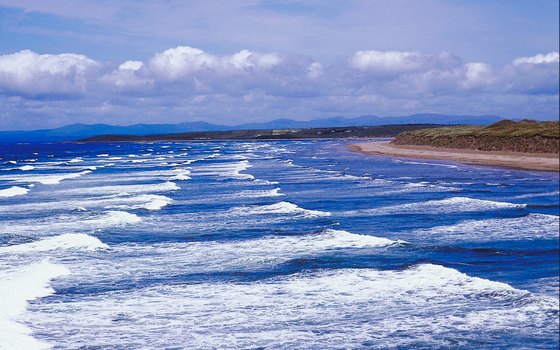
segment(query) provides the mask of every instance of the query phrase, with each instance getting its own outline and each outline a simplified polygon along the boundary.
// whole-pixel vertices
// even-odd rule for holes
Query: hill
[[[78,140],[81,142],[101,142],[124,141],[140,142],[151,141],[181,141],[204,140],[249,140],[272,139],[305,139],[328,138],[355,138],[378,137],[392,137],[404,131],[439,127],[443,126],[440,124],[400,124],[396,125],[372,126],[336,127],[332,128],[282,129],[233,130],[225,131],[217,131],[163,134],[147,135],[143,136],[125,135],[101,135]]]
[[[52,129],[21,131],[0,131],[0,142],[39,142],[68,141],[81,139],[93,136],[109,134],[116,135],[133,135],[138,136],[152,134],[163,134],[216,131],[241,130],[288,129],[326,128],[360,126],[377,126],[393,124],[487,124],[503,119],[496,116],[459,116],[436,114],[416,114],[406,116],[384,117],[369,115],[352,118],[338,117],[303,121],[288,119],[278,119],[261,123],[251,123],[235,125],[222,125],[199,121],[195,122],[187,122],[176,124],[139,124],[124,126],[101,124],[74,124]]]
[[[397,145],[419,145],[437,147],[489,151],[502,151],[536,153],[560,153],[560,127],[559,122],[538,122],[530,120],[524,120],[517,122],[509,120],[503,120],[488,126],[469,125],[465,126],[456,126],[410,131],[399,134],[392,142]]]

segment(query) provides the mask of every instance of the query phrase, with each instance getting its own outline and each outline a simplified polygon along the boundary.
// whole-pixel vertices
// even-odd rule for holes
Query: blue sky
[[[171,123],[200,120],[216,123],[233,124],[282,118],[305,119],[372,114],[386,116],[425,113],[496,115],[558,120],[559,110],[559,44],[558,1],[538,0],[523,1],[433,0],[415,1],[333,0],[284,1],[264,0],[164,1],[0,0],[0,129],[31,129],[77,123]]]

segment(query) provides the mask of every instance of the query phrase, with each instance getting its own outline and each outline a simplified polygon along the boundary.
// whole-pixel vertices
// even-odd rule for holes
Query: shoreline
[[[493,152],[447,148],[441,148],[428,146],[406,145],[396,145],[392,144],[388,141],[380,141],[378,142],[359,142],[348,145],[348,149],[365,154],[372,154],[396,157],[420,159],[444,160],[476,165],[497,166],[516,169],[527,170],[549,171],[554,172],[560,170],[559,154],[539,153],[529,153],[507,152],[499,151]]]

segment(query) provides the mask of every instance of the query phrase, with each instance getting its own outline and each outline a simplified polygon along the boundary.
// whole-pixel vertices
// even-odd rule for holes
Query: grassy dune
[[[527,120],[516,122],[509,120],[504,120],[487,126],[476,126],[472,125],[447,127],[403,132],[394,139],[393,143],[399,145],[420,145],[438,147],[487,151],[501,151],[535,153],[560,153],[560,127],[559,122],[538,122]]]

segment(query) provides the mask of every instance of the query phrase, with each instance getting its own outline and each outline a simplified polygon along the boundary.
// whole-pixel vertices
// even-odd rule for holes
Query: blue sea
[[[557,349],[559,345],[559,174],[357,154],[347,148],[348,141],[313,141],[265,141],[245,142],[0,144],[0,349],[497,349]]]

